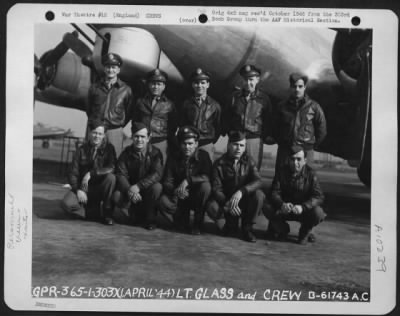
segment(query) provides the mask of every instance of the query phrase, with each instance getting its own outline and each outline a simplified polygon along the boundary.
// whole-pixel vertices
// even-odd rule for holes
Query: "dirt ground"
[[[267,241],[263,236],[268,222],[263,216],[259,216],[256,226],[257,243],[247,243],[239,238],[218,236],[215,225],[207,220],[204,234],[197,236],[176,232],[167,220],[159,217],[160,227],[154,231],[148,231],[141,227],[124,225],[105,226],[100,223],[71,219],[60,210],[59,203],[66,191],[61,185],[66,182],[57,164],[41,160],[34,160],[33,169],[33,232],[32,287],[42,286],[73,287],[112,287],[128,289],[143,287],[148,290],[146,298],[175,298],[179,289],[192,288],[187,298],[192,299],[201,294],[204,299],[215,299],[222,289],[228,289],[235,299],[242,294],[257,300],[274,299],[274,291],[290,290],[299,294],[298,300],[308,300],[311,292],[335,291],[362,294],[370,291],[370,196],[369,189],[362,185],[354,172],[321,171],[317,172],[326,196],[325,210],[328,215],[326,221],[316,228],[317,243],[302,246],[295,243],[299,224],[291,221],[291,240],[287,242]],[[263,170],[262,175],[271,183],[272,170]],[[169,294],[160,291],[170,288]],[[212,296],[214,289],[220,291]]]

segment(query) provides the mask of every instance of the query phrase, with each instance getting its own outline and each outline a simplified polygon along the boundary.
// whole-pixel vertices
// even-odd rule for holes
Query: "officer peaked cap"
[[[200,136],[198,129],[192,126],[184,126],[178,129],[177,137],[180,142],[186,139],[193,138],[196,140],[198,140]]]
[[[211,76],[210,73],[207,72],[202,70],[201,68],[197,68],[191,75],[191,77],[190,77],[192,82],[194,81],[205,80],[209,81]]]
[[[304,84],[307,84],[308,80],[308,76],[302,73],[292,73],[291,75],[290,73],[289,79],[290,85],[294,85],[299,79],[303,80]]]
[[[116,65],[120,67],[121,67],[123,63],[122,59],[118,54],[112,53],[108,53],[102,56],[102,62],[103,66],[110,65]]]
[[[251,77],[254,76],[260,76],[261,74],[261,70],[255,66],[253,65],[247,64],[243,66],[242,67],[240,70],[240,75],[245,78]]]
[[[245,133],[241,131],[237,130],[233,130],[235,131],[230,131],[228,135],[228,139],[231,144],[231,142],[235,142],[242,141],[244,138],[245,140]]]
[[[148,134],[149,134],[149,130],[148,126],[141,122],[133,122],[131,128],[132,135],[133,135],[140,130],[145,129],[147,129]]]
[[[163,71],[157,68],[147,73],[146,79],[148,82],[153,81],[165,82],[164,83],[168,80],[168,75]]]

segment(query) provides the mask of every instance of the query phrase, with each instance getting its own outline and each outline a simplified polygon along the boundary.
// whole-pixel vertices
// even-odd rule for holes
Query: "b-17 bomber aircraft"
[[[37,82],[35,89],[36,100],[64,107],[86,111],[87,94],[90,85],[102,71],[101,56],[109,52],[120,54],[123,60],[120,77],[132,87],[135,94],[143,90],[143,76],[149,71],[157,67],[166,72],[169,78],[166,94],[178,103],[190,92],[189,75],[197,66],[211,72],[212,80],[209,94],[224,107],[231,102],[232,92],[240,86],[239,68],[245,64],[255,64],[262,69],[261,89],[269,94],[274,106],[288,96],[289,74],[296,71],[306,73],[309,77],[307,93],[323,107],[327,121],[328,135],[317,150],[341,157],[357,168],[360,180],[369,187],[371,176],[371,85],[372,29],[344,29],[243,26],[212,26],[208,25],[192,26],[166,25],[77,25],[72,23],[71,32],[65,33],[57,47],[49,47],[47,52],[39,58],[35,57],[35,71]],[[88,29],[96,38],[91,37],[82,28]]]

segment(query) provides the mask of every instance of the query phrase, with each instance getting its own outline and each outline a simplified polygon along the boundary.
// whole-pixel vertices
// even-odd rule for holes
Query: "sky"
[[[86,113],[78,110],[59,107],[48,104],[38,101],[36,101],[35,104],[34,119],[34,123],[42,123],[49,126],[55,127],[59,127],[67,130],[70,129],[74,134],[74,136],[80,137],[84,137],[86,128],[87,118]]]

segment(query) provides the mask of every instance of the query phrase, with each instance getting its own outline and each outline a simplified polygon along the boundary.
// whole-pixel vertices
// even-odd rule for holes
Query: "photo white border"
[[[373,28],[373,47],[372,70],[373,81],[372,98],[372,171],[371,201],[371,281],[370,302],[276,302],[250,301],[136,300],[33,298],[31,294],[32,248],[32,210],[33,84],[34,27],[35,23],[152,24],[159,23],[186,25],[180,22],[180,17],[198,17],[201,12],[211,16],[212,10],[272,10],[293,11],[293,8],[229,7],[200,7],[148,6],[48,4],[17,4],[10,9],[7,16],[6,108],[5,201],[5,242],[4,283],[5,301],[10,308],[17,310],[27,310],[134,311],[169,312],[274,313],[295,313],[384,314],[394,308],[396,300],[396,237],[397,207],[396,203],[397,183],[397,68],[398,18],[392,11],[385,10],[297,8],[302,11],[350,12],[350,16],[358,16],[361,20],[360,28]],[[61,13],[66,12],[118,12],[141,13],[139,18],[115,19],[110,13],[107,18],[63,17]],[[12,248],[7,245],[16,216],[22,216],[27,225],[24,238]],[[339,23],[289,23],[290,27],[355,28],[351,23],[351,18],[345,17]],[[146,19],[144,14],[162,12],[162,20]],[[55,20],[50,22],[45,19],[45,13],[50,9],[55,13]],[[378,272],[381,257],[385,256],[386,272]],[[209,18],[208,25],[226,25],[230,22],[212,22]],[[279,26],[272,22],[264,22],[263,27]],[[382,228],[378,235],[375,224]],[[382,244],[384,248],[383,252],[377,251]]]

